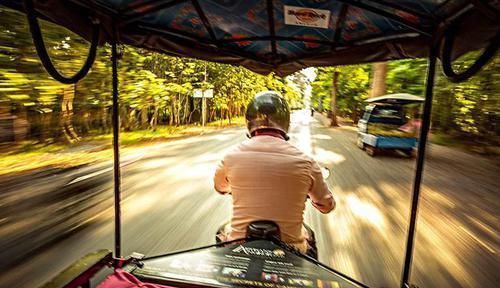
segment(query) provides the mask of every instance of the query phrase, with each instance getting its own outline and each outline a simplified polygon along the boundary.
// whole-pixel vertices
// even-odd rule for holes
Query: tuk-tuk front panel
[[[417,138],[401,137],[394,137],[378,136],[370,134],[359,132],[358,135],[364,144],[374,147],[384,149],[396,149],[409,150],[415,148],[417,145]]]

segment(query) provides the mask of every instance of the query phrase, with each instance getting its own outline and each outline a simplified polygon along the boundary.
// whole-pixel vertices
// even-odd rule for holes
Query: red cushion
[[[99,284],[98,288],[173,288],[175,287],[148,283],[144,283],[140,281],[135,277],[131,274],[120,269],[115,269],[114,273],[107,277],[105,281]]]

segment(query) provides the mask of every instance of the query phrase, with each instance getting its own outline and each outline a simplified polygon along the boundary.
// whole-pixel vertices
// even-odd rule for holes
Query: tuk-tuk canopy
[[[410,94],[404,93],[399,93],[395,94],[390,94],[372,98],[365,100],[365,102],[370,103],[396,104],[405,105],[407,104],[422,103],[425,101],[425,98]]]
[[[99,45],[112,40],[112,26],[116,24],[118,43],[155,50],[176,56],[185,56],[211,61],[243,66],[256,72],[264,74],[274,71],[279,75],[286,75],[309,66],[325,66],[361,63],[428,56],[430,44],[440,40],[450,26],[455,26],[456,35],[451,56],[452,60],[468,51],[485,47],[497,34],[500,28],[498,1],[474,0],[381,0],[375,1],[361,0],[170,0],[46,0],[33,2],[40,17],[61,25],[88,39],[92,39],[92,23],[100,22]],[[24,11],[23,0],[0,0],[0,4]]]

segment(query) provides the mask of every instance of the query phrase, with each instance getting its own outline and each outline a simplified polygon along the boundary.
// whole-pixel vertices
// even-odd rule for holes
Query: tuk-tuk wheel
[[[417,157],[417,151],[414,149],[410,149],[412,150],[406,150],[405,153],[408,158],[413,158]]]
[[[365,145],[360,136],[359,138],[358,136],[357,141],[357,145],[360,149],[365,150]]]
[[[366,145],[365,149],[367,154],[372,157],[373,157],[376,155],[376,151],[377,149],[376,148],[372,146]]]

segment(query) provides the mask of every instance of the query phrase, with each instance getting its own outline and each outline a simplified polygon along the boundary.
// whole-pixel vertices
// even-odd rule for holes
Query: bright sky
[[[316,68],[312,67],[308,67],[310,68],[303,69],[302,71],[310,81],[309,83],[312,83],[315,79],[317,75],[316,72]],[[312,89],[311,85],[310,84],[306,86],[305,93],[305,103],[306,109],[309,109],[310,107],[310,100]]]
[[[312,67],[310,67],[302,70],[304,74],[308,77],[309,81],[312,82],[315,80],[317,74],[316,73],[316,68]]]

